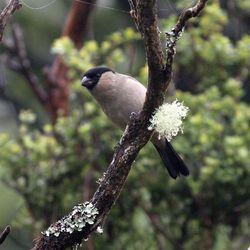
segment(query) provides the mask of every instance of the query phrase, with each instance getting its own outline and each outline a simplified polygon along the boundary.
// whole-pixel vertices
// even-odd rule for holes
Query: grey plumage
[[[98,67],[91,69],[84,74],[82,81],[82,85],[89,89],[90,92],[100,105],[105,113],[119,128],[124,129],[129,120],[130,116],[132,112],[139,112],[142,108],[146,94],[146,89],[142,84],[132,77],[122,74],[117,73],[110,69],[105,67]],[[189,174],[188,168],[180,157],[175,151],[170,143],[166,139],[158,140],[157,133],[152,137],[151,141],[159,153],[171,177],[174,178],[181,174],[185,176]]]

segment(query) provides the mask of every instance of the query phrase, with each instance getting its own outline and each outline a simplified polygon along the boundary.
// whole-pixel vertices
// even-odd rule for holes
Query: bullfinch
[[[95,67],[90,69],[83,75],[82,82],[82,86],[86,87],[99,104],[105,113],[115,125],[124,130],[130,118],[131,112],[140,112],[144,103],[147,89],[139,82],[137,80],[130,76],[118,73],[107,67]],[[178,176],[182,175],[186,176],[189,175],[189,171],[186,165],[170,143],[165,138],[159,139],[156,133],[152,136],[151,141],[158,152],[171,177],[175,179]]]

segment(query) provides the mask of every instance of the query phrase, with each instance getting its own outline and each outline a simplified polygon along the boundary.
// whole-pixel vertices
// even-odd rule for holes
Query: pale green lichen
[[[164,104],[158,108],[153,116],[150,120],[151,124],[148,129],[151,130],[155,130],[159,135],[159,140],[163,137],[167,139],[169,141],[171,141],[173,137],[174,137],[180,132],[184,133],[183,132],[182,124],[183,122],[182,120],[185,118],[188,112],[189,108],[185,106],[177,100],[175,100],[172,104],[166,103]]]
[[[96,216],[97,216],[99,212],[98,211],[91,202],[86,202],[82,204],[79,204],[73,208],[72,212],[67,216],[63,217],[62,219],[58,221],[54,224],[49,227],[43,234],[47,236],[53,235],[57,237],[63,232],[70,233],[70,234],[74,232],[75,231],[82,231],[82,230],[87,224],[91,225],[94,224]]]
[[[27,124],[31,124],[35,122],[36,120],[36,115],[30,110],[22,110],[19,115],[19,118],[21,122]]]

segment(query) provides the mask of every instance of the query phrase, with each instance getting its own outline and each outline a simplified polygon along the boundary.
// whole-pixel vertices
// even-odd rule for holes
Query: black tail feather
[[[175,179],[179,176],[182,175],[187,176],[189,175],[189,171],[185,163],[174,149],[172,145],[166,140],[165,147],[164,149],[161,148],[156,145],[154,145],[161,157],[165,166],[167,169],[171,177]]]

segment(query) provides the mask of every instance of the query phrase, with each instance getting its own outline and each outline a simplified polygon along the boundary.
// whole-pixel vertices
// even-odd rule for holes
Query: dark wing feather
[[[189,171],[185,163],[174,149],[172,145],[166,140],[164,148],[160,148],[160,147],[154,144],[154,145],[161,157],[163,162],[169,173],[172,178],[176,179],[178,175],[179,176],[182,175],[187,176],[189,175]]]

